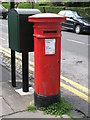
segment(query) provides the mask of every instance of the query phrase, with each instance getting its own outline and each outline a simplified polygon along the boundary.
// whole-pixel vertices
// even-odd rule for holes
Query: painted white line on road
[[[80,44],[84,45],[88,45],[86,46],[90,45],[90,44],[87,44],[83,42],[78,41],[71,39],[67,39],[65,40],[69,41]]]
[[[0,37],[1,40],[6,40],[4,38]]]

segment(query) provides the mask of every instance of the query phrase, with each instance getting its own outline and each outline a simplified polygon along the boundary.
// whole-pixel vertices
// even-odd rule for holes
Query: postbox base
[[[60,102],[60,95],[61,97],[60,93],[56,95],[52,96],[44,96],[37,94],[34,92],[34,103],[37,108],[42,107],[47,107],[51,104],[55,103]]]

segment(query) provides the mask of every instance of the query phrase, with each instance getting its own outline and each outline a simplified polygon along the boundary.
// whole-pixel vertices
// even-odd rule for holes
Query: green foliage
[[[32,3],[19,3],[18,6],[18,8],[32,8]]]
[[[90,7],[83,7],[85,8],[81,7],[67,7],[66,10],[70,10],[77,11],[81,16],[85,18],[90,17]]]
[[[31,111],[38,109],[34,106],[28,106],[27,110],[30,111]]]
[[[63,114],[68,114],[66,115],[71,116],[69,117],[73,119],[73,117],[70,113],[71,109],[72,111],[72,106],[67,102],[63,99],[65,98],[63,98],[59,101],[61,102],[55,103],[47,107],[43,107],[39,108],[40,109],[39,110],[44,112],[44,114],[48,114],[62,117]],[[29,111],[38,110],[38,108],[37,108],[34,106],[28,106],[27,110]]]
[[[61,6],[62,4],[62,2],[52,2],[52,6]]]
[[[39,6],[47,6],[49,4],[46,2],[39,2],[39,4],[38,2]]]
[[[35,9],[39,9],[43,14],[44,10],[46,13],[57,13],[65,8],[67,10],[68,9],[69,10],[73,10],[78,12],[82,15],[80,16],[86,17],[90,17],[90,7],[68,7],[66,7],[70,5],[69,4],[73,6],[76,6],[77,4],[73,2],[72,3],[68,2],[68,5],[67,4],[67,2],[60,2],[62,3],[58,2],[53,3],[55,2],[44,2],[40,1],[42,2],[34,3],[34,7]],[[32,8],[32,3],[18,3],[18,8]],[[4,7],[9,9],[10,7],[9,1],[8,3],[2,3],[2,4]],[[60,4],[63,5],[64,6],[62,6],[55,6],[55,5],[59,4],[58,5]],[[83,5],[84,6],[88,3],[82,3]],[[88,4],[90,6],[89,4],[90,4],[90,1]],[[65,5],[66,5],[65,7],[64,4]],[[79,6],[79,3],[78,4]]]
[[[65,0],[65,3],[64,1],[60,3],[62,4],[60,5],[63,5],[67,7],[86,7],[90,6],[90,2],[72,2],[69,0]],[[69,3],[69,1],[70,1],[70,2]]]
[[[73,118],[71,114],[69,113],[72,109],[71,105],[67,102],[63,99],[65,98],[62,98],[60,102],[56,103],[55,103],[51,105],[46,108],[45,107],[41,107],[40,110],[44,112],[44,114],[48,114],[62,117],[63,114],[67,114],[68,115],[72,118]]]
[[[8,2],[4,3],[6,2],[2,3],[2,5],[6,8],[10,9],[10,3],[9,2],[7,3]]]
[[[46,9],[46,13],[56,13],[60,12],[63,8],[64,7],[57,7],[51,6],[53,7],[49,6],[46,6],[45,9]]]

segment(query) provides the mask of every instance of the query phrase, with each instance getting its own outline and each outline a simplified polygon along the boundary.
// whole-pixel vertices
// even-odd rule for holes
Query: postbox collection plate
[[[54,38],[52,39],[45,39],[45,55],[49,55],[47,54],[51,55],[49,54],[55,54],[55,45],[56,39]]]

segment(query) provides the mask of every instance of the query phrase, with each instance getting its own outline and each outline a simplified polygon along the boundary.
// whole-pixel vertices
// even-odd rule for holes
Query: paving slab
[[[1,97],[0,98],[0,116],[7,115],[13,113],[13,111],[5,100]]]
[[[36,110],[34,111],[25,111],[12,114],[4,117],[5,118],[60,118],[60,116],[51,115],[47,115],[42,112],[43,111]],[[71,113],[74,119],[75,118],[81,118],[79,119],[83,118],[81,119],[85,118],[83,115],[83,114],[77,112],[73,110],[72,109]],[[65,114],[61,116],[63,117],[61,118],[66,118],[64,119],[68,118],[68,119],[71,117]]]
[[[7,102],[7,100],[6,102],[3,98],[2,100],[2,115],[6,115],[10,114],[14,112],[10,106]]]
[[[56,117],[54,115],[50,116],[52,115],[44,115],[42,111],[37,111],[39,110],[31,112],[28,111],[16,113],[8,116],[3,117],[6,118],[60,118],[60,116]]]
[[[30,104],[31,100],[32,102],[34,98],[33,95],[26,95],[22,96],[15,91],[16,88],[13,88],[10,83],[4,82],[2,84],[2,89],[3,87],[2,92],[3,98],[4,98],[6,102],[7,100],[7,102],[13,110],[15,112],[26,110],[27,110],[27,108]]]

